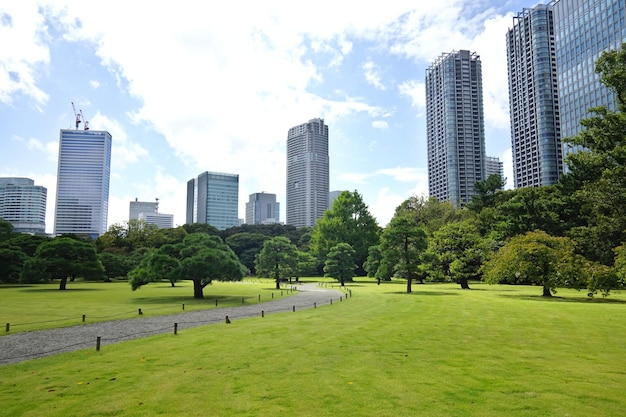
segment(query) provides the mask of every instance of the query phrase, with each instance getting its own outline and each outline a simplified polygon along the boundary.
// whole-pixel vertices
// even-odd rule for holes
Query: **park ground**
[[[607,299],[589,299],[585,293],[561,289],[554,298],[541,297],[540,287],[473,285],[469,292],[451,284],[416,285],[412,294],[406,294],[404,280],[378,285],[369,279],[360,278],[346,287],[353,294],[342,302],[310,309],[216,324],[106,346],[103,350],[88,349],[0,367],[0,416],[143,416],[166,415],[195,416],[399,416],[620,416],[626,408],[626,365],[623,359],[623,347],[626,340],[626,293],[613,293]],[[3,319],[8,303],[26,311],[48,310],[51,318],[68,313],[67,300],[63,311],[57,297],[69,297],[39,286],[1,288]],[[134,311],[137,305],[151,305],[154,311],[173,300],[178,307],[191,290],[184,284],[174,290],[164,285],[152,284],[118,302],[120,311]],[[270,281],[245,284],[225,283],[206,288],[205,298],[231,297],[235,301],[247,293],[252,300],[259,291],[272,291]],[[89,286],[98,284],[77,283],[72,297],[92,299],[76,311],[84,311],[92,303],[95,309],[108,292],[128,284],[116,283],[95,295]],[[38,306],[27,304],[29,290]],[[49,300],[43,307],[42,294]]]

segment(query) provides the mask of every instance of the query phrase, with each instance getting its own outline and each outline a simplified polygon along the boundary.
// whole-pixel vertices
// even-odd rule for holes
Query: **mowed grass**
[[[220,307],[259,303],[292,295],[289,285],[283,285],[284,290],[275,290],[275,281],[267,279],[252,278],[239,282],[223,282],[215,281],[204,289],[204,299],[193,299],[193,285],[191,281],[180,281],[172,288],[169,282],[152,283],[133,291],[127,282],[69,282],[67,291],[58,291],[58,283],[34,285],[0,285],[0,323],[3,329],[0,336],[5,335],[5,325],[9,322],[10,333],[70,326],[82,323],[85,314],[85,323],[89,323],[138,317],[138,310],[142,309],[143,317],[179,313],[186,311],[215,308]]]
[[[353,297],[314,309],[282,313],[189,329],[176,335],[165,334],[104,347],[101,351],[86,350],[0,367],[0,414],[10,416],[447,416],[622,416],[626,409],[626,364],[623,357],[626,338],[626,296],[613,293],[609,299],[590,301],[580,292],[561,290],[556,299],[543,299],[540,287],[511,287],[474,284],[472,291],[461,291],[457,286],[445,284],[416,285],[412,294],[404,294],[405,282],[379,285],[364,281],[349,284]]]

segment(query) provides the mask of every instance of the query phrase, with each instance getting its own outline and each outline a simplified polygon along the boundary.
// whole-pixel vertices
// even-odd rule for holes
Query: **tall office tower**
[[[323,213],[328,208],[329,188],[329,177],[328,128],[323,119],[315,118],[306,123],[293,127],[288,131],[287,148],[286,223],[297,227],[306,226],[314,226],[317,219],[322,217]]]
[[[205,172],[187,182],[187,190],[186,224],[199,223],[206,223],[215,227],[219,230],[222,230],[239,225],[238,210],[239,175],[213,172]]]
[[[245,223],[253,225],[279,223],[279,211],[280,205],[276,201],[276,195],[263,192],[259,193],[250,194],[249,201],[246,204]]]
[[[450,201],[455,207],[461,207],[470,201],[475,192],[474,184],[485,179],[485,144],[481,62],[479,56],[466,50],[461,50],[443,54],[426,70],[426,97],[429,194],[442,201]]]
[[[513,26],[507,33],[508,82],[511,125],[511,135],[515,188],[550,185],[556,183],[563,170],[563,162],[560,131],[559,106],[555,41],[552,9],[546,5],[539,5],[531,9],[525,9],[513,18]]]
[[[559,90],[561,129],[562,138],[572,137],[581,131],[580,120],[589,116],[588,109],[599,106],[606,106],[611,109],[615,109],[615,95],[599,82],[599,76],[595,72],[595,62],[603,51],[619,48],[626,39],[626,0],[557,0],[550,3],[553,9],[556,46],[557,68],[559,79]],[[565,153],[571,151],[568,144],[564,149]]]
[[[112,141],[111,135],[105,131],[83,130],[61,130],[60,134],[54,231],[55,235],[70,234],[85,235],[95,238],[105,233],[107,228],[110,172]]]
[[[139,219],[142,212],[146,214],[151,213],[158,213],[158,199],[153,202],[147,202],[139,201],[136,197],[135,201],[131,201],[129,205],[129,220],[135,219]]]
[[[14,232],[45,235],[45,219],[46,213],[47,191],[46,187],[34,185],[34,180],[26,178],[0,178],[0,218],[4,219],[12,224]]]

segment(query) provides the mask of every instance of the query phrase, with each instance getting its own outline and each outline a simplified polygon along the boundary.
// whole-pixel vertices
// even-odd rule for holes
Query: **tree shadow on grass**
[[[41,293],[52,292],[85,292],[102,291],[106,289],[100,288],[73,288],[68,283],[68,287],[64,290],[59,290],[58,285],[56,287],[44,288],[36,288],[24,289],[18,290],[24,292],[37,292]]]
[[[560,303],[573,303],[596,304],[626,304],[626,300],[606,298],[588,297],[563,297],[554,295],[551,297],[545,297],[541,295],[528,295],[520,294],[516,295],[510,294],[498,294],[499,297],[523,300],[536,301]]]
[[[384,293],[387,294],[401,294],[405,295],[428,296],[458,296],[459,294],[455,292],[437,291],[417,291],[413,290],[410,294],[407,294],[405,289],[405,291],[389,291]]]
[[[205,305],[208,307],[215,306],[216,299],[218,306],[222,306],[245,305],[245,301],[259,300],[258,298],[252,297],[244,297],[244,303],[242,303],[242,296],[229,296],[209,294],[209,295],[205,295],[203,299],[197,299],[192,296],[194,295],[172,295],[136,298],[132,300],[132,303],[136,305],[172,305],[184,303],[190,306],[193,305]]]

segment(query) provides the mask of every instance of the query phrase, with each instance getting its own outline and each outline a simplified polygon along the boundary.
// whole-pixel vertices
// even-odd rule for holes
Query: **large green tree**
[[[89,280],[104,279],[104,269],[97,256],[94,246],[89,243],[69,237],[58,237],[40,245],[32,258],[26,261],[20,279],[23,283],[46,282],[52,280],[60,280],[59,289],[64,291],[67,286],[67,281],[80,277]]]
[[[412,289],[412,282],[416,278],[418,269],[423,252],[427,249],[427,236],[423,228],[418,225],[416,217],[410,213],[401,211],[397,211],[383,232],[381,240],[381,251],[383,256],[379,267],[379,271],[387,271],[392,274],[403,276],[407,281],[406,293],[411,293]]]
[[[347,243],[339,243],[332,247],[326,258],[324,269],[325,276],[334,278],[339,281],[341,286],[345,286],[345,281],[352,281],[357,265],[354,263],[355,253],[354,249]]]
[[[203,289],[214,280],[233,281],[242,279],[247,271],[245,267],[239,260],[233,251],[217,236],[204,233],[191,233],[186,236],[181,244],[165,245],[142,260],[140,264],[129,273],[129,282],[134,290],[150,282],[167,279],[173,282],[180,280],[189,280],[193,282],[194,288],[194,298],[203,299]]]
[[[270,236],[258,233],[241,232],[230,235],[224,241],[235,253],[243,264],[250,270],[252,274],[256,274],[254,262],[256,255],[260,252],[263,246],[263,242],[271,238]]]
[[[543,231],[534,231],[514,237],[498,250],[496,254],[483,265],[484,278],[487,283],[516,283],[542,285],[544,296],[549,298],[558,287],[576,287],[580,286],[583,265],[582,258],[575,255],[573,242],[569,238],[551,236]]]
[[[460,285],[462,289],[469,289],[469,279],[476,280],[480,279],[480,275],[479,270],[484,258],[484,251],[482,245],[482,239],[475,224],[470,221],[464,221],[462,222],[454,222],[444,226],[434,233],[432,238],[429,244],[434,252],[438,254],[440,260],[439,264],[442,269],[443,275],[456,282]]]
[[[333,203],[332,207],[324,213],[323,217],[318,220],[312,232],[310,245],[311,249],[323,262],[332,247],[340,243],[347,243],[355,250],[355,262],[358,267],[358,274],[364,274],[363,265],[367,258],[369,247],[378,244],[379,238],[379,227],[375,219],[371,214],[361,195],[356,190],[353,192],[345,191],[341,193]]]
[[[257,255],[255,261],[257,275],[269,277],[275,280],[276,289],[280,289],[280,283],[281,279],[285,279],[294,276],[294,272],[297,267],[298,258],[296,246],[287,238],[283,236],[277,236],[264,242],[262,250]]]

